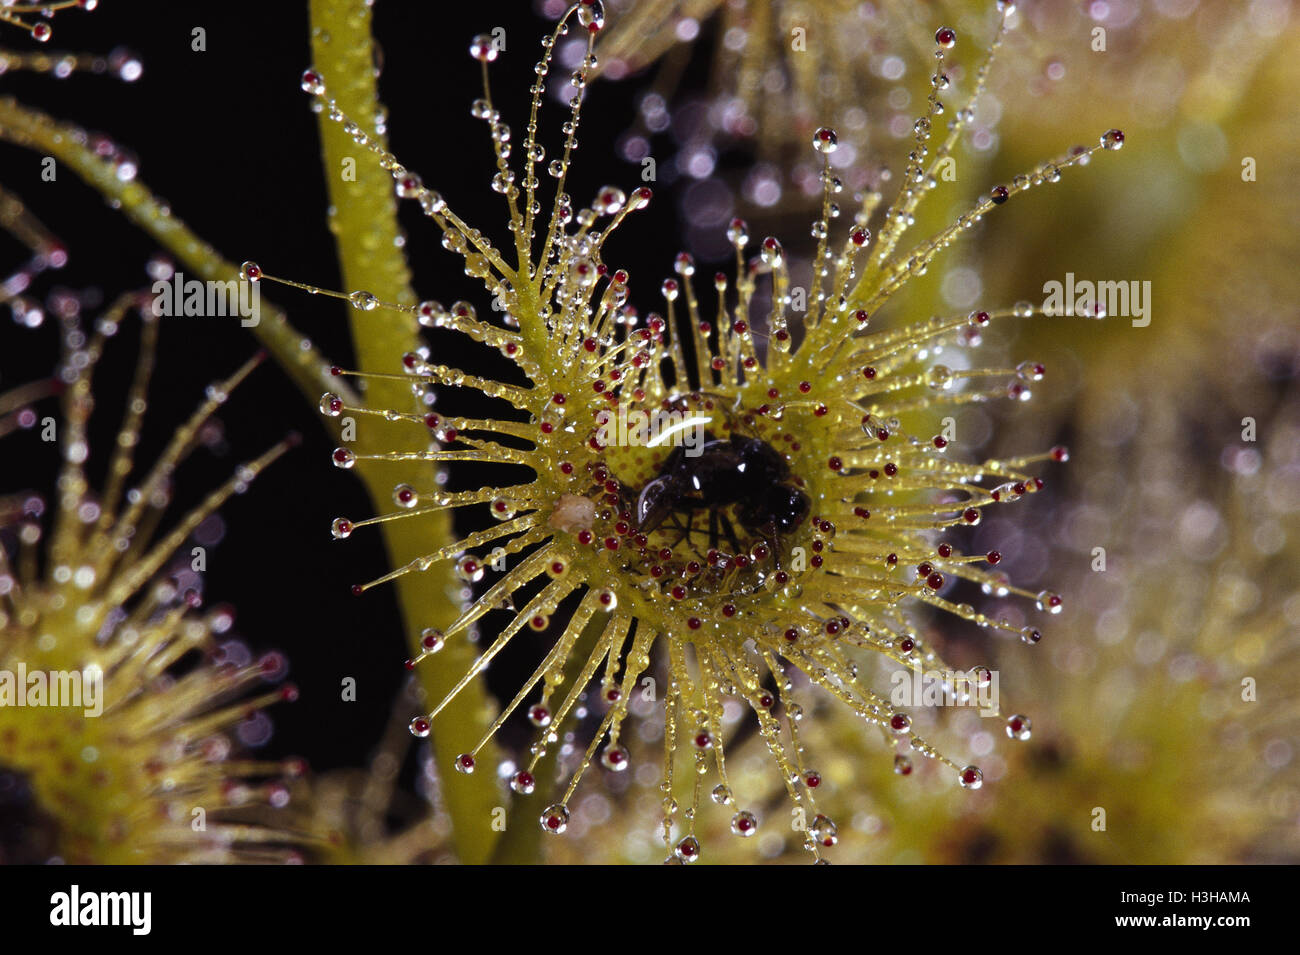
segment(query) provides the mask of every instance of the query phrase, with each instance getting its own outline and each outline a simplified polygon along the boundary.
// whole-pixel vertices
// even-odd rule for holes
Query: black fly
[[[736,519],[745,530],[771,541],[779,562],[779,537],[797,528],[809,512],[809,497],[790,482],[790,470],[784,458],[762,440],[733,432],[729,439],[708,439],[693,457],[681,445],[674,448],[658,476],[647,483],[637,495],[635,514],[638,529],[644,534],[654,530],[673,512],[708,509],[712,537],[716,538],[719,522],[727,527],[734,546],[735,540],[723,509],[736,504]]]

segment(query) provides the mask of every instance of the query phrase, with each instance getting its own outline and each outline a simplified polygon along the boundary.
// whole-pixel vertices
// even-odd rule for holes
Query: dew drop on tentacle
[[[301,76],[300,84],[303,91],[315,96],[323,95],[326,89],[324,80],[322,76],[314,70],[308,69],[303,72]]]
[[[819,152],[828,155],[836,151],[838,147],[838,138],[836,133],[833,129],[826,127],[821,127],[814,133],[812,142],[815,149]]]
[[[396,177],[394,186],[397,197],[405,199],[418,198],[424,188],[421,178],[417,175],[410,172]]]
[[[596,200],[592,203],[592,209],[599,215],[613,215],[623,209],[627,201],[626,194],[620,189],[614,186],[605,186],[598,192]]]
[[[579,0],[577,11],[579,23],[593,33],[599,32],[605,26],[605,12],[602,0]]]
[[[731,821],[731,831],[736,835],[747,838],[753,836],[757,831],[757,820],[753,813],[746,811],[740,811],[734,815]]]
[[[949,390],[954,380],[954,373],[948,366],[937,364],[930,368],[926,375],[926,383],[932,390],[939,391]]]
[[[319,405],[320,412],[324,415],[331,417],[337,417],[342,413],[343,407],[343,400],[336,394],[327,392],[323,394],[320,400]]]
[[[540,826],[544,832],[554,835],[562,834],[567,828],[570,816],[568,808],[561,804],[553,804],[544,810],[539,819]]]
[[[606,747],[601,757],[601,763],[605,768],[615,772],[621,772],[628,768],[629,760],[629,751],[621,745],[616,744]]]
[[[1036,604],[1038,610],[1054,614],[1058,614],[1062,611],[1063,605],[1063,600],[1061,596],[1050,591],[1044,590],[1037,595]]]
[[[1006,729],[1007,736],[1014,740],[1025,741],[1031,738],[1032,723],[1028,717],[1018,714],[1007,718]]]
[[[487,34],[478,34],[470,41],[469,52],[471,57],[483,63],[490,63],[497,59],[499,51],[493,37]]]
[[[728,225],[726,232],[726,236],[733,246],[739,249],[743,249],[749,241],[748,226],[744,219],[737,218],[733,218]]]
[[[456,564],[456,572],[466,583],[475,583],[483,579],[485,572],[482,562],[475,555],[466,554],[459,559]]]
[[[377,298],[373,293],[363,290],[358,290],[348,294],[348,302],[353,308],[363,311],[371,311],[378,307],[379,302]]]
[[[1040,363],[1031,361],[1024,361],[1017,365],[1016,372],[1018,377],[1028,381],[1039,381],[1044,378],[1046,370],[1044,365]]]
[[[814,819],[809,828],[809,835],[818,845],[828,848],[838,843],[838,829],[836,823],[831,819],[823,814],[818,814]]]
[[[769,236],[762,241],[760,252],[760,256],[763,263],[768,266],[773,267],[779,266],[783,261],[783,248],[780,242],[775,237]]]
[[[674,852],[677,859],[684,863],[695,863],[700,857],[700,845],[698,839],[692,835],[688,835],[680,840],[676,845]]]
[[[409,509],[415,507],[419,502],[418,494],[411,485],[403,483],[394,487],[393,492],[393,499],[395,504],[400,507]]]

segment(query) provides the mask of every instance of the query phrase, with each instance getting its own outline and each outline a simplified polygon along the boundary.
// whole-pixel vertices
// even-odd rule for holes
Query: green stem
[[[400,235],[392,177],[340,128],[322,113],[320,127],[324,168],[331,202],[330,228],[336,239],[345,288],[369,291],[383,301],[414,305],[409,269],[398,244]],[[378,104],[369,6],[361,0],[310,0],[313,67],[325,78],[331,96],[345,113],[363,123],[377,114]],[[488,862],[499,834],[492,828],[493,809],[506,803],[493,770],[499,760],[492,746],[479,752],[484,771],[473,775],[445,774],[443,796],[462,863]],[[461,587],[448,561],[420,574],[401,577],[396,586],[411,645],[416,647],[423,627],[445,628],[459,615]],[[356,364],[361,372],[392,373],[402,355],[418,346],[418,324],[410,313],[351,312]],[[456,754],[471,751],[490,724],[494,708],[481,681],[473,681],[444,709],[434,725],[434,751],[438,767],[450,767]],[[444,511],[421,521],[395,521],[382,524],[392,564],[400,567],[455,538],[450,515]],[[431,704],[442,700],[472,663],[476,648],[466,640],[451,640],[435,660],[416,669]],[[432,487],[437,471],[422,462],[385,462],[361,474],[377,507],[390,500],[393,485],[406,482],[417,488]],[[367,416],[357,434],[356,451],[378,454],[410,446],[413,425]],[[413,411],[409,382],[369,379],[365,388],[368,408]],[[344,159],[354,159],[355,179],[343,179]]]

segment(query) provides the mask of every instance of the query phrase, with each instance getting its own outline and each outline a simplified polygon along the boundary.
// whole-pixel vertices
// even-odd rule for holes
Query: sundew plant
[[[59,325],[64,355],[51,377],[0,396],[0,434],[15,457],[42,440],[58,448],[61,460],[56,484],[46,492],[9,488],[0,503],[0,774],[12,819],[0,844],[0,861],[28,864],[58,861],[79,864],[279,862],[300,858],[300,838],[258,817],[258,810],[288,804],[288,780],[304,772],[302,760],[260,759],[245,744],[261,744],[270,730],[266,707],[298,697],[282,653],[255,654],[233,633],[234,613],[228,604],[206,607],[202,571],[207,551],[222,535],[209,518],[295,443],[291,437],[242,466],[171,526],[165,524],[177,469],[203,442],[214,414],[262,359],[256,357],[224,380],[216,381],[155,462],[140,466],[134,457],[149,401],[159,324],[144,293],[125,293],[97,315],[94,333],[82,330],[82,297],[66,291],[51,296],[48,320]],[[88,478],[94,371],[122,322],[142,321],[142,347],[102,488]],[[28,325],[46,321],[47,308],[25,297],[9,303]],[[63,410],[55,417],[41,407],[60,392]]]
[[[900,187],[847,196],[828,163],[839,142],[833,128],[816,129],[808,147],[823,156],[823,213],[813,224],[813,278],[805,309],[795,307],[786,251],[778,237],[753,238],[739,218],[727,230],[736,254],[733,276],[718,271],[707,297],[684,253],[642,317],[632,270],[604,259],[606,239],[652,200],[652,189],[607,186],[583,206],[565,191],[604,14],[600,3],[577,3],[544,41],[521,137],[506,123],[488,78],[499,51],[489,33],[475,38],[468,51],[483,67],[484,91],[471,110],[488,125],[497,163],[490,180],[510,216],[501,246],[455,213],[455,198],[435,190],[385,148],[379,134],[339,107],[324,69],[308,69],[300,82],[322,111],[391,175],[397,197],[418,204],[470,277],[481,281],[492,305],[387,302],[366,288],[330,293],[360,312],[392,311],[495,349],[520,373],[500,380],[466,372],[441,351],[421,346],[395,358],[392,373],[333,370],[342,379],[406,381],[411,398],[406,406],[378,407],[326,392],[319,401],[323,415],[403,423],[408,442],[380,452],[337,447],[332,463],[347,470],[426,461],[427,479],[393,486],[394,511],[375,517],[338,516],[332,536],[345,540],[370,525],[474,508],[496,519],[352,589],[356,593],[451,562],[476,595],[449,626],[425,628],[412,668],[440,666],[440,651],[500,608],[510,613],[504,626],[488,627],[473,663],[410,729],[421,738],[435,731],[444,712],[522,632],[546,633],[550,649],[472,747],[447,761],[461,775],[479,771],[482,752],[513,713],[524,712],[538,732],[508,781],[520,799],[547,787],[538,765],[558,747],[564,783],[535,816],[542,831],[559,836],[569,826],[569,803],[593,763],[614,774],[626,770],[630,753],[620,741],[632,696],[663,686],[662,836],[669,860],[690,863],[702,857],[694,822],[708,800],[725,805],[734,834],[748,837],[763,823],[727,781],[724,703],[736,699],[755,721],[793,804],[808,850],[818,861],[837,840],[837,825],[818,790],[822,779],[798,732],[807,693],[830,693],[881,736],[899,774],[909,775],[917,757],[946,766],[955,784],[977,790],[984,780],[978,766],[953,758],[915,730],[912,716],[863,679],[862,661],[876,654],[919,674],[951,671],[915,623],[915,609],[926,605],[1034,645],[1043,632],[984,614],[963,595],[970,589],[1018,595],[1049,616],[1063,607],[1059,594],[1021,590],[996,570],[1000,553],[963,554],[950,539],[993,507],[1030,497],[1044,485],[1034,465],[1068,457],[1064,448],[972,463],[935,427],[946,407],[1000,398],[1026,401],[1045,370],[1031,360],[1012,367],[971,367],[965,356],[990,322],[1032,314],[1032,308],[988,309],[877,328],[873,320],[952,242],[1015,194],[1059,180],[1063,172],[1125,142],[1118,129],[992,189],[945,229],[917,243],[906,241],[916,209],[938,184],[937,170],[951,157],[983,86],[1013,5],[999,4],[994,41],[982,55],[969,95],[950,112],[944,101],[955,30],[936,30],[930,88]],[[470,419],[438,411],[443,394],[458,388],[495,399],[498,414]],[[432,468],[496,464],[501,478],[477,489],[448,490]],[[573,89],[558,143],[546,145],[543,94],[557,81]],[[553,78],[555,44],[572,29],[586,32],[589,52],[568,77]],[[991,683],[988,668],[978,667],[944,686],[948,695],[969,696]],[[248,260],[240,271],[245,280],[300,285]],[[1005,735],[1028,740],[1030,718],[1010,713]],[[595,709],[595,729],[578,738],[575,720]]]
[[[293,5],[0,3],[0,302],[14,318],[0,333],[0,854],[30,862],[788,863],[1243,860],[1294,854],[1295,785],[1291,552],[1294,343],[1289,126],[1275,117],[1296,70],[1279,52],[1297,35],[1288,0],[1012,3],[995,0],[542,0],[474,5],[308,0]],[[103,673],[102,715],[37,701],[9,709],[8,673]]]

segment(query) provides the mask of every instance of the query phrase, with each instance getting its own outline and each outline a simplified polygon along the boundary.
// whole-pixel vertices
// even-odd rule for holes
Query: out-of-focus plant
[[[728,143],[751,147],[759,161],[744,171],[740,191],[753,212],[782,205],[810,209],[821,196],[820,165],[808,159],[806,144],[817,127],[834,127],[840,137],[840,150],[831,163],[853,190],[867,185],[868,159],[884,159],[894,143],[908,141],[917,110],[915,75],[931,70],[933,48],[929,40],[938,23],[949,22],[952,4],[904,2],[863,3],[859,0],[740,0],[676,0],[668,2],[611,2],[611,29],[597,47],[599,73],[617,79],[658,63],[654,85],[641,99],[638,126],[620,145],[625,158],[638,163],[651,154],[650,136],[670,131],[683,145],[674,162],[679,175],[698,180],[710,174]],[[679,97],[679,81],[698,45],[693,42],[708,27],[714,38],[709,55],[709,95],[703,100]],[[987,13],[992,4],[983,2],[979,13]]]
[[[1066,552],[1053,561],[1061,573],[1072,564],[1080,614],[1068,625],[1069,637],[1038,660],[1035,696],[1052,702],[1048,718],[1039,722],[1042,750],[1012,763],[998,800],[964,822],[948,850],[951,860],[1137,863],[1294,861],[1300,856],[1300,776],[1296,772],[1300,730],[1292,686],[1300,673],[1299,592],[1288,569],[1296,566],[1300,536],[1300,410],[1293,394],[1258,422],[1258,440],[1216,441],[1192,436],[1218,415],[1204,405],[1154,402],[1138,408],[1121,402],[1096,413],[1097,452],[1131,454],[1140,478],[1098,481],[1065,510]],[[1204,450],[1204,465],[1186,445],[1193,442]],[[1116,442],[1136,422],[1139,431]]]
[[[188,273],[204,280],[225,282],[238,277],[238,269],[186,227],[170,204],[153,195],[137,177],[135,161],[117,144],[7,98],[0,100],[0,138],[56,158],[98,190],[175,257]],[[364,176],[344,190],[334,189],[332,226],[339,239],[343,274],[397,295],[406,273],[402,254],[392,240],[397,236],[389,187],[375,191],[375,176]],[[351,2],[312,3],[313,43],[317,59],[337,66],[341,96],[364,115],[374,115],[377,107],[369,30],[369,5]],[[285,315],[263,299],[259,319],[251,330],[314,404],[326,385],[354,400],[361,400],[344,383],[328,380],[328,364],[309,339],[294,329]],[[460,583],[450,577],[450,562],[442,584],[418,589],[402,588],[399,597],[415,643],[424,627],[447,624],[459,609]],[[139,74],[139,62],[124,55],[106,58],[6,53],[3,61],[9,69],[29,69],[61,75],[69,68],[99,72],[110,66],[128,81]],[[393,348],[399,352],[415,345],[414,323],[409,326],[393,325],[383,335],[355,338],[359,367],[385,369]],[[481,826],[458,826],[459,850],[466,862],[486,859],[494,833],[474,843]],[[428,535],[449,532],[426,526],[418,542],[405,536],[403,527],[386,528],[390,552],[399,561],[427,543]],[[467,716],[456,725],[471,727],[480,721],[473,710],[485,710],[485,701],[471,693],[459,705]],[[386,447],[382,422],[362,431],[357,447],[365,448],[372,439]],[[391,484],[367,486],[376,502],[391,496]],[[326,161],[338,144],[333,128],[324,130]],[[443,689],[435,674],[423,674],[431,694]],[[460,809],[453,796],[448,809],[454,817]],[[457,731],[452,731],[448,746],[458,745]],[[40,30],[38,39],[48,39],[48,30]],[[384,394],[383,384],[372,390]]]
[[[423,692],[413,679],[394,701],[392,715],[377,748],[364,767],[337,769],[307,777],[293,787],[293,828],[313,837],[307,861],[324,864],[420,864],[458,861],[451,839],[451,821],[442,799],[440,781],[430,759],[422,760],[418,795],[406,791],[399,783],[400,770],[413,740],[407,728],[411,708],[419,707]]]
[[[288,662],[274,652],[256,660],[231,633],[233,613],[224,606],[202,612],[202,584],[189,543],[201,554],[216,540],[209,518],[291,445],[286,440],[244,466],[166,532],[157,530],[171,499],[174,471],[200,442],[212,416],[257,361],[217,383],[148,471],[137,472],[134,456],[148,400],[157,324],[148,294],[123,294],[96,318],[94,334],[82,331],[80,298],[59,291],[45,308],[24,297],[5,296],[18,321],[36,326],[48,315],[62,326],[65,354],[53,381],[62,394],[62,419],[40,415],[29,402],[47,388],[14,392],[0,403],[0,434],[12,423],[29,432],[6,437],[6,454],[62,453],[57,485],[47,495],[9,488],[0,515],[0,781],[8,822],[0,838],[0,859],[11,862],[119,863],[273,861],[297,858],[299,836],[255,819],[258,805],[281,806],[288,798],[287,778],[302,773],[301,761],[260,761],[245,752],[270,734],[265,707],[297,695],[293,686],[265,687],[284,678]],[[143,346],[103,487],[94,488],[87,478],[93,371],[118,324],[136,311],[142,316]]]

